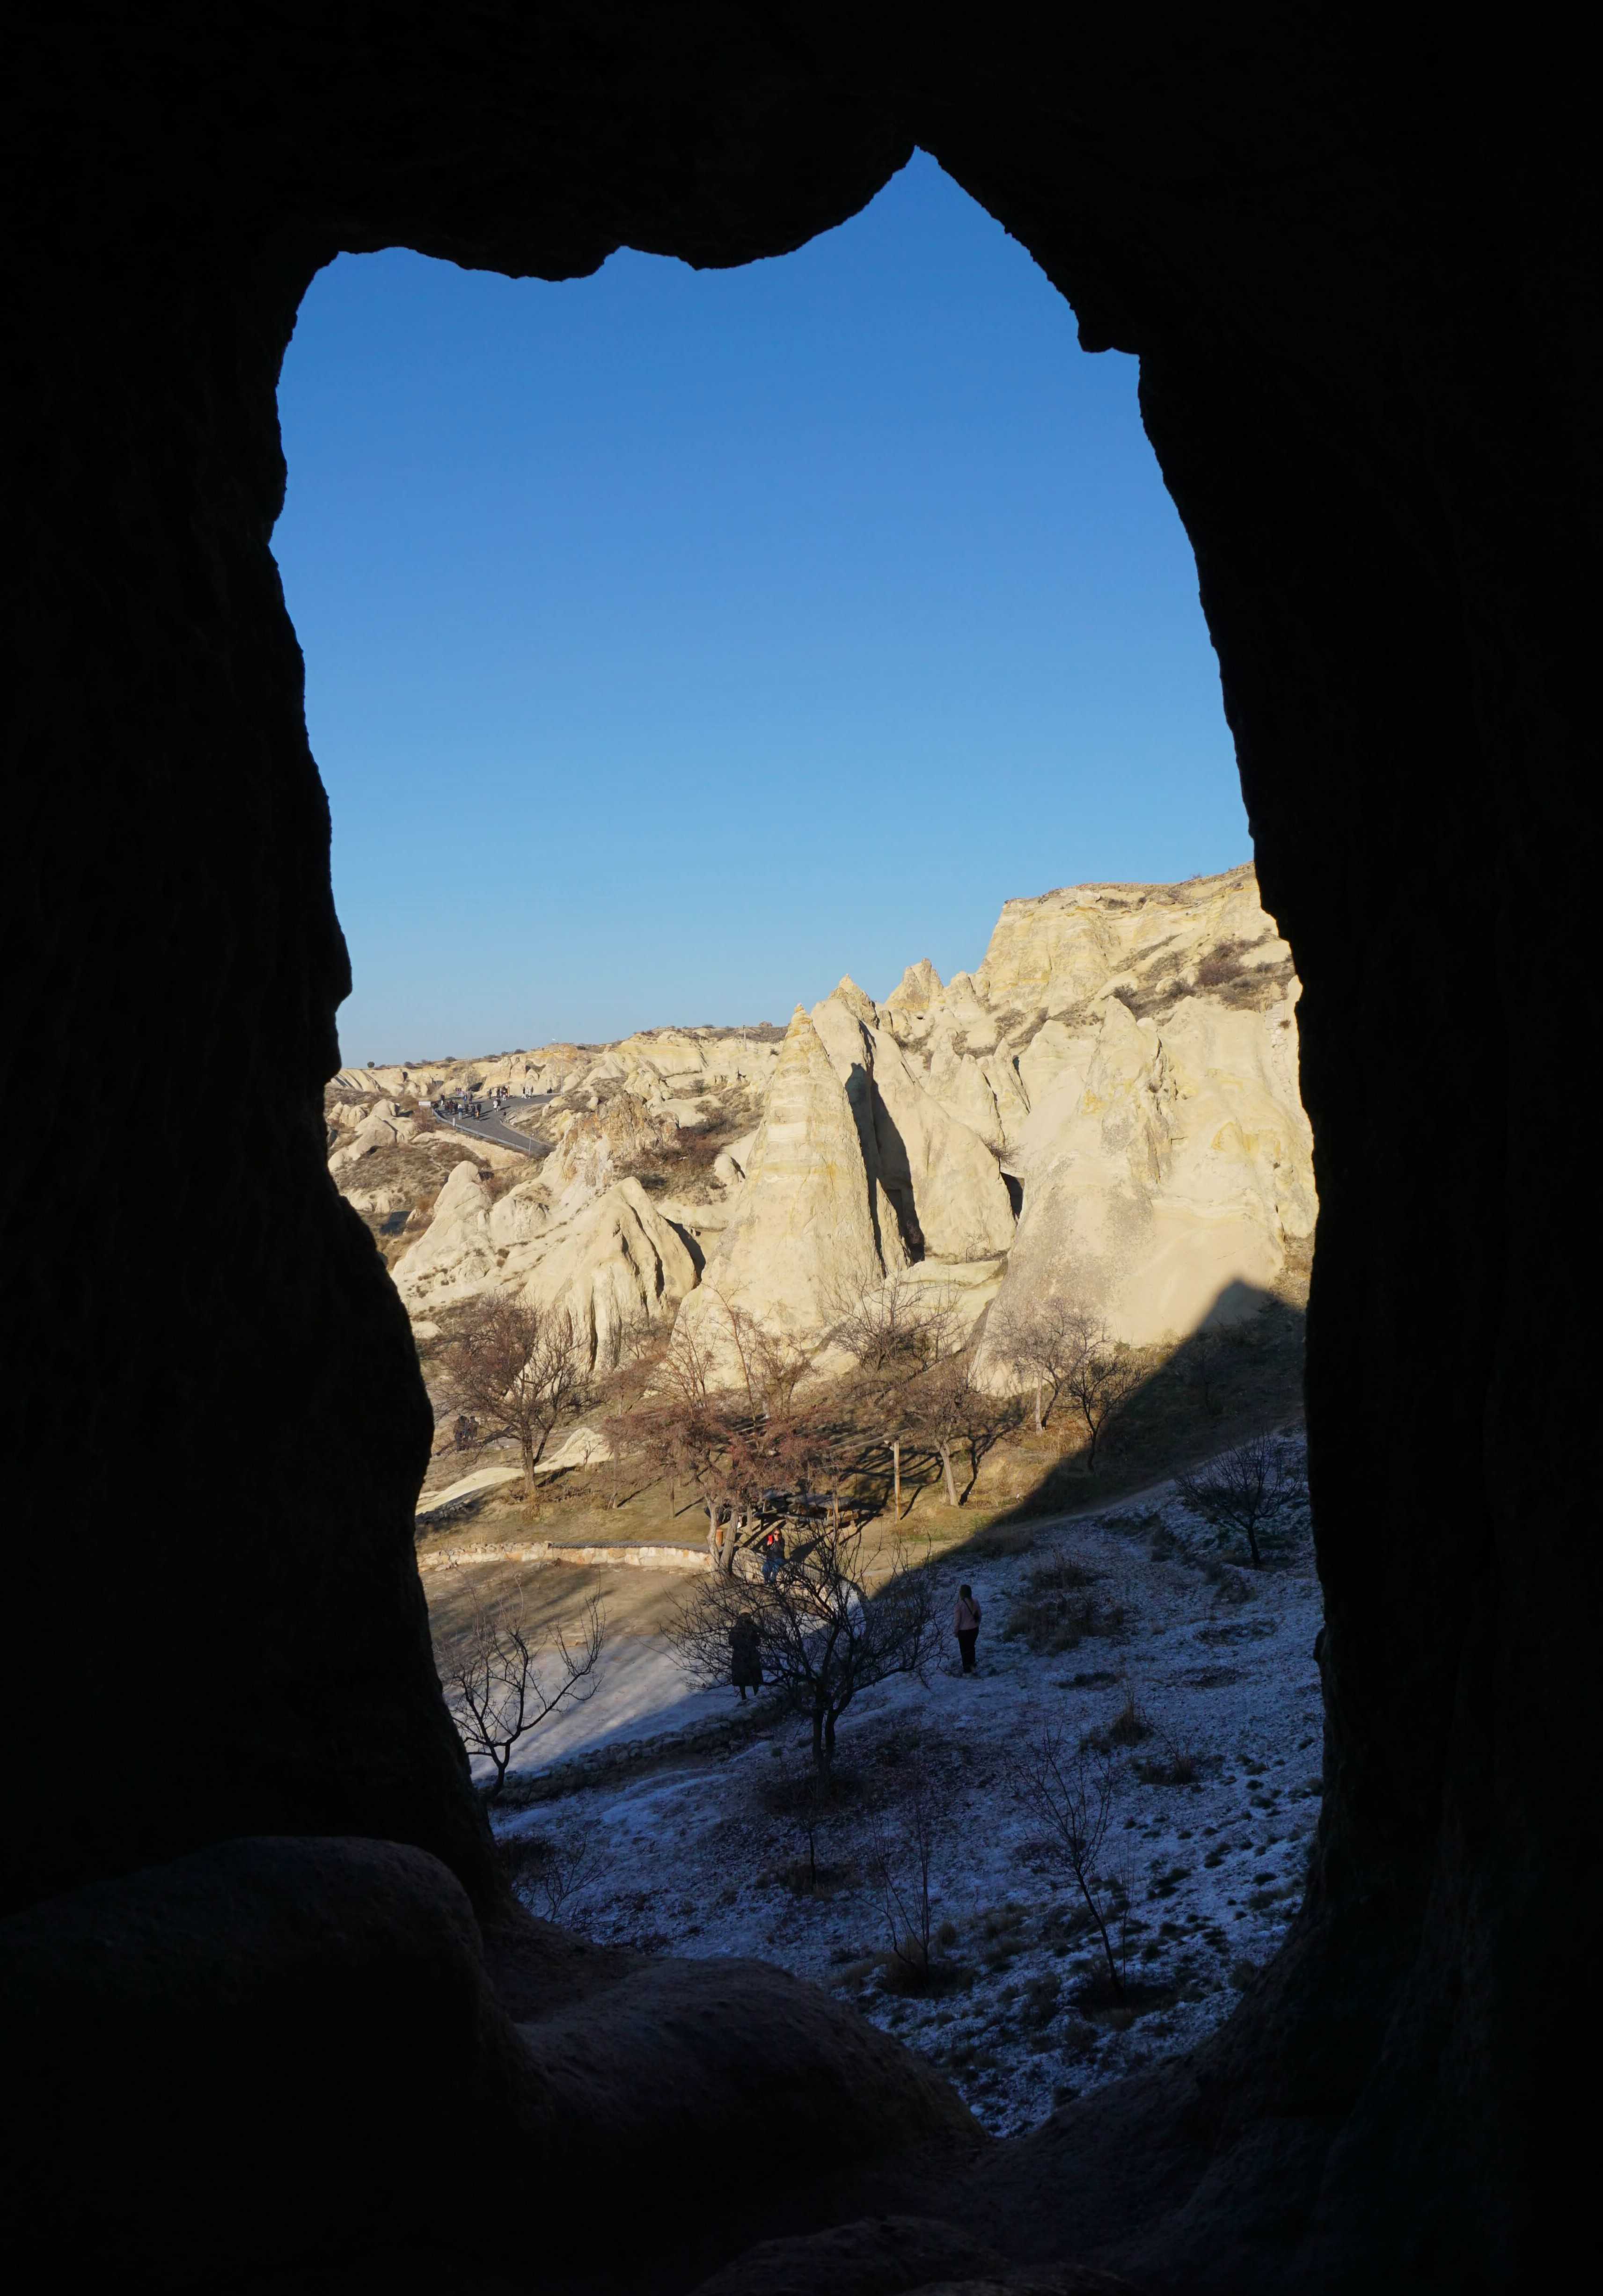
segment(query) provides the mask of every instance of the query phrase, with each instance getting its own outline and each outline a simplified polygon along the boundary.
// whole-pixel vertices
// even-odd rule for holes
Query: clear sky
[[[1079,351],[1071,309],[1004,231],[921,154],[861,216],[788,258],[717,273],[624,251],[585,282],[511,282],[399,252],[341,259],[317,277],[303,307],[279,390],[290,491],[274,543],[306,661],[308,728],[333,805],[335,892],[356,973],[340,1030],[348,1062],[462,1056],[564,1038],[599,1042],[647,1025],[783,1020],[849,972],[880,997],[924,955],[947,977],[979,962],[1003,899],[1085,880],[1171,880],[1231,866],[1251,850],[1190,552],[1139,425],[1133,360]]]

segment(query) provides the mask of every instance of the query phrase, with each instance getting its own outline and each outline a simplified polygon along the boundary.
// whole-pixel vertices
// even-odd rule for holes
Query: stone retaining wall
[[[704,1571],[711,1566],[706,1549],[668,1545],[568,1546],[543,1539],[464,1545],[444,1553],[418,1554],[416,1566],[422,1573],[458,1564],[499,1562],[563,1562],[594,1566]]]

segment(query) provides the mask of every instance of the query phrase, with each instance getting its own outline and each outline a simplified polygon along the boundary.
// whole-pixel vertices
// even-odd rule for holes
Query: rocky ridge
[[[1007,902],[982,964],[945,983],[925,959],[880,1004],[849,979],[785,1029],[661,1029],[597,1047],[562,1044],[485,1060],[342,1071],[329,1090],[330,1164],[338,1186],[376,1230],[414,1320],[488,1288],[571,1308],[595,1363],[606,1368],[629,1321],[682,1317],[716,1348],[724,1301],[801,1341],[820,1340],[845,1301],[892,1280],[933,1284],[978,1334],[983,1372],[985,1309],[1067,1285],[1125,1341],[1144,1347],[1303,1291],[1315,1212],[1310,1131],[1297,1095],[1296,978],[1248,866],[1172,886],[1082,885]],[[543,1100],[512,1103],[532,1157],[439,1129],[426,1103],[441,1092],[498,1086]]]

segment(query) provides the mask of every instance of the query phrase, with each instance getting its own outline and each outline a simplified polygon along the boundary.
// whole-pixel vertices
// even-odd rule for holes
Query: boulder
[[[697,1256],[678,1229],[660,1213],[637,1178],[620,1180],[564,1219],[546,1201],[542,1182],[531,1181],[496,1200],[478,1168],[463,1163],[455,1168],[437,1201],[430,1226],[396,1265],[394,1281],[410,1310],[434,1309],[489,1292],[502,1292],[536,1307],[571,1312],[588,1367],[605,1370],[616,1365],[623,1333],[641,1319],[671,1318],[697,1279]]]
[[[334,1149],[329,1159],[330,1170],[337,1174],[345,1171],[374,1151],[400,1145],[416,1137],[422,1130],[433,1128],[432,1113],[403,1112],[392,1099],[381,1099],[358,1122],[347,1140]]]
[[[765,2232],[799,2199],[816,2214],[843,2161],[870,2161],[935,2139],[969,2152],[983,2140],[960,2100],[927,2063],[815,1988],[752,1961],[654,1962],[598,1953],[506,1909],[495,1944],[530,2013],[514,2024],[491,1989],[479,1928],[461,1884],[428,1853],[375,1840],[277,1837],[239,1840],[47,1900],[0,1923],[0,2038],[7,2069],[0,2120],[7,2173],[0,2192],[0,2234],[24,2284],[206,2291],[310,2269],[298,2286],[421,2286],[386,2269],[346,2282],[341,2259],[444,2249],[456,2267],[431,2285],[478,2288],[498,2268],[527,2285],[530,2223],[539,2225],[539,2279],[592,2281],[597,2257],[594,2205],[627,2169],[631,2206],[605,2233],[607,2265],[657,2274],[670,2259],[684,2286]],[[452,2126],[490,2134],[504,2208],[464,2210],[460,2178],[419,2172],[419,2145],[443,2113]],[[787,2170],[783,2194],[761,2178],[711,2210],[684,2210],[709,2161],[732,2159],[757,2125]]]
[[[48,1900],[0,1925],[0,2037],[7,2068],[0,2123],[7,2169],[0,2210],[5,2249],[31,2286],[58,2280],[149,2290],[212,2288],[352,2243],[447,2233],[455,2202],[432,2198],[416,2172],[416,2139],[447,2099],[505,2120],[518,2110],[518,2044],[485,1985],[478,1928],[462,1886],[427,1853],[372,1840],[256,1838],[233,1841]]]
[[[676,1138],[679,1128],[672,1113],[651,1105],[631,1090],[614,1091],[592,1112],[570,1118],[541,1176],[559,1218],[569,1217],[612,1184],[630,1165],[659,1154]]]

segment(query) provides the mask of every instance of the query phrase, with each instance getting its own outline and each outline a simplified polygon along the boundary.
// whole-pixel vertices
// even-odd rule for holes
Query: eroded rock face
[[[702,1284],[681,1310],[686,1327],[721,1357],[728,1352],[727,1301],[795,1341],[810,1342],[830,1326],[856,1293],[877,1282],[883,1274],[858,1117],[811,1018],[798,1006],[782,1046],[737,1203],[705,1267]]]
[[[1007,906],[975,985],[989,995],[1003,1056],[988,1062],[987,1078],[1009,1080],[994,1102],[1007,1169],[1021,1180],[1024,1203],[1001,1302],[1023,1309],[1054,1288],[1072,1292],[1125,1340],[1142,1346],[1243,1314],[1270,1294],[1303,1300],[1315,1214],[1311,1136],[1299,1094],[1295,981],[1288,950],[1259,906],[1250,870],[1176,888],[1081,888]],[[938,1013],[928,1028],[937,1046],[952,1041]]]
[[[922,1085],[910,1069],[895,1037],[851,1009],[837,993],[815,1009],[813,1018],[854,1104],[874,1173],[900,1209],[902,1226],[917,1256],[961,1261],[1007,1250],[1013,1242],[1014,1214],[996,1155],[982,1139]]]
[[[637,1322],[672,1318],[697,1279],[696,1259],[679,1231],[663,1218],[636,1178],[621,1179],[594,1198],[581,1196],[580,1209],[564,1218],[563,1204],[549,1206],[541,1183],[533,1181],[497,1198],[479,1167],[465,1160],[456,1168],[438,1200],[431,1226],[394,1269],[397,1287],[410,1310],[419,1317],[488,1291],[503,1292],[531,1306],[571,1315],[587,1369],[607,1371],[617,1364],[622,1334]]]
[[[488,1288],[554,1299],[578,1252],[611,1251],[612,1294],[654,1316],[671,1313],[703,1275],[725,1302],[814,1344],[867,1281],[908,1273],[948,1290],[966,1327],[999,1295],[1008,1312],[1062,1291],[1135,1346],[1183,1337],[1207,1318],[1242,1316],[1272,1295],[1302,1302],[1314,1216],[1311,1133],[1298,1096],[1295,984],[1287,947],[1261,907],[1246,867],[1178,887],[1089,886],[1007,904],[982,966],[942,987],[930,967],[909,969],[913,988],[881,1007],[848,978],[810,1016],[852,1119],[856,1162],[837,1136],[838,1101],[786,1040],[769,1088],[792,1094],[812,1074],[799,1130],[777,1118],[767,1139],[761,1196],[748,1191],[762,1130],[729,1141],[695,1199],[634,1192],[622,1231],[615,1191],[595,1209],[621,1164],[638,1163],[660,1192],[685,1135],[674,1112],[643,1097],[637,1065],[604,1048],[584,1075],[609,1093],[596,1111],[561,1117],[556,1149],[533,1176],[497,1194],[489,1174],[464,1162],[439,1195],[431,1226],[395,1264],[397,1284],[415,1314]],[[982,1376],[1000,1383],[1007,1365],[995,1349],[981,1353]],[[722,1313],[710,1304],[693,1310],[690,1327],[710,1331]],[[867,1259],[855,1206],[867,1203],[874,1259]],[[586,1306],[604,1365],[611,1344]],[[395,1121],[375,1111],[363,1129]]]

